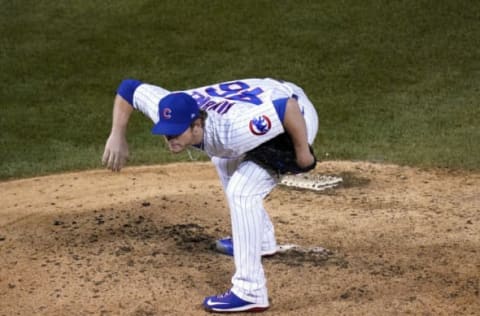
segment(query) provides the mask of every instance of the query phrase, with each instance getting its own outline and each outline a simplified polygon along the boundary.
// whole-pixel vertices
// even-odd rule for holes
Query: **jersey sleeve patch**
[[[270,118],[266,115],[262,115],[252,119],[249,123],[249,128],[251,133],[257,136],[264,135],[270,131],[272,124]]]

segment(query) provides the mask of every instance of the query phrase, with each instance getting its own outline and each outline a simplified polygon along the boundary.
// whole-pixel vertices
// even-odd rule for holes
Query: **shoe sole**
[[[269,307],[270,306],[264,307],[260,306],[250,307],[246,306],[248,307],[241,307],[229,309],[220,309],[212,307],[204,307],[205,311],[212,313],[227,313],[246,312],[250,312],[254,313],[266,311]]]

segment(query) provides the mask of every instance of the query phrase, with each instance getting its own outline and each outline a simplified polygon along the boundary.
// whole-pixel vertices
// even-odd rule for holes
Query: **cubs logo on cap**
[[[163,135],[180,135],[189,127],[193,120],[199,117],[199,108],[196,101],[188,94],[184,92],[175,92],[167,95],[159,101],[158,112],[159,120],[152,129],[152,134]]]
[[[271,128],[272,125],[270,120],[268,116],[264,115],[262,115],[252,119],[249,123],[249,128],[250,130],[253,134],[258,136],[266,134]]]
[[[162,118],[165,119],[170,119],[171,117],[172,110],[169,108],[164,108],[162,114]]]

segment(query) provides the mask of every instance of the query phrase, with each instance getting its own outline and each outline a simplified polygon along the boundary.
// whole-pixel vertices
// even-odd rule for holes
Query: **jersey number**
[[[257,105],[262,104],[262,100],[258,96],[265,91],[258,87],[250,90],[247,89],[251,88],[245,83],[241,81],[236,81],[234,82],[224,83],[219,85],[218,89],[214,87],[210,87],[205,90],[210,96],[215,97],[222,97],[227,99],[251,103]]]

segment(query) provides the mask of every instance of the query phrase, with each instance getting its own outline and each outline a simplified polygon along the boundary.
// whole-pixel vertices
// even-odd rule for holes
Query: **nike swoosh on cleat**
[[[207,302],[207,305],[212,306],[223,305],[227,305],[230,303],[222,302],[215,302],[211,300],[213,299],[209,299]]]

